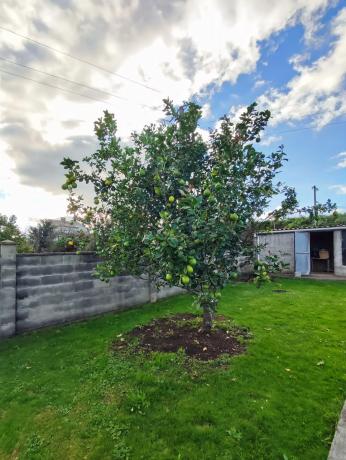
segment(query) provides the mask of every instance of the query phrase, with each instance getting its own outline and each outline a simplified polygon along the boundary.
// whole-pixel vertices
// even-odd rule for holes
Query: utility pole
[[[319,190],[316,185],[313,185],[312,190],[313,188],[314,196],[314,205],[313,207],[314,211],[314,215],[316,219],[317,217],[317,191],[319,191]]]

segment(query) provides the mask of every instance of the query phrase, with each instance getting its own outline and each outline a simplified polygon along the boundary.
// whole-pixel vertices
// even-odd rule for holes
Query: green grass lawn
[[[346,392],[346,283],[286,279],[258,290],[253,285],[241,283],[226,289],[221,302],[220,313],[232,317],[237,324],[249,327],[253,335],[245,354],[220,363],[194,363],[187,366],[182,353],[126,356],[114,355],[109,351],[112,340],[119,334],[160,315],[193,310],[190,296],[180,296],[134,310],[105,316],[69,326],[52,328],[0,342],[0,459],[178,459],[185,460],[202,459],[325,460]],[[287,293],[272,293],[275,288],[287,289]]]

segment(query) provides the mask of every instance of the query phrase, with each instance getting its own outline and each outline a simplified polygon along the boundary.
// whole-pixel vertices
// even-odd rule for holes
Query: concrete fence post
[[[2,241],[0,244],[0,338],[9,337],[15,334],[16,330],[16,244],[11,241]]]

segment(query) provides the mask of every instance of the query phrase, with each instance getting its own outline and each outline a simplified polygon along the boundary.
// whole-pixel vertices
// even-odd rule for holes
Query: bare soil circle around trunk
[[[135,351],[150,352],[176,352],[179,350],[183,350],[187,356],[206,361],[217,359],[223,355],[233,356],[244,353],[246,349],[245,342],[252,336],[247,328],[238,327],[233,324],[231,320],[222,316],[216,316],[212,330],[209,333],[203,332],[201,316],[189,313],[185,313],[156,319],[146,325],[140,326],[135,328],[126,334],[119,334],[112,345],[113,351],[124,351],[131,349]]]

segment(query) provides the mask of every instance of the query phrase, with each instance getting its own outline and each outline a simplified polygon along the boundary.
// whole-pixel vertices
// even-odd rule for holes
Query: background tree
[[[49,251],[53,245],[54,237],[54,226],[50,220],[41,220],[39,224],[35,227],[30,227],[28,234],[28,238],[32,245],[35,252],[40,252]]]
[[[285,191],[285,199],[280,207],[269,214],[266,219],[256,222],[255,225],[256,230],[272,230],[278,228],[297,228],[306,226],[315,227],[320,227],[324,225],[333,225],[346,224],[346,213],[338,213],[336,210],[337,205],[329,199],[324,203],[319,203],[315,206],[308,206],[300,208],[296,196],[294,189],[286,188]],[[299,214],[299,216],[289,217],[293,214]]]
[[[4,215],[0,214],[0,241],[6,240],[10,240],[15,242],[17,246],[17,252],[28,252],[32,250],[31,246],[23,233],[22,233],[17,224],[17,220],[16,216],[12,215],[13,216],[8,217]]]
[[[274,229],[276,224],[286,216],[296,211],[298,203],[296,192],[294,188],[290,187],[284,186],[282,191],[283,191],[285,197],[282,202],[280,207],[274,210],[267,215],[267,220],[272,220]]]
[[[307,214],[309,219],[309,220],[312,224],[317,226],[319,221],[320,217],[327,214],[327,215],[335,211],[337,206],[336,207],[336,203],[332,203],[330,199],[329,199],[324,203],[318,203],[315,205],[311,206],[307,206],[296,210],[301,214]]]
[[[95,124],[95,132],[99,141],[99,149],[80,163],[66,157],[62,163],[66,170],[66,181],[62,188],[70,190],[70,211],[75,213],[77,219],[89,223],[94,229],[97,250],[103,261],[97,268],[97,275],[104,280],[121,273],[137,275],[148,274],[158,288],[164,284],[183,287],[194,294],[197,304],[203,309],[204,329],[210,330],[213,315],[225,284],[236,277],[238,256],[253,253],[252,239],[244,238],[249,223],[257,216],[261,215],[274,195],[280,192],[281,184],[274,184],[275,177],[282,165],[285,155],[282,147],[268,156],[256,150],[255,145],[270,116],[270,111],[258,111],[253,103],[242,115],[239,122],[234,122],[228,117],[222,117],[219,129],[210,132],[208,142],[204,141],[197,130],[202,108],[190,102],[176,109],[170,100],[164,100],[166,117],[160,124],[147,126],[139,133],[132,133],[132,146],[123,145],[116,135],[117,125],[113,115],[107,112]],[[88,206],[74,191],[78,182],[84,182],[92,185],[95,193],[94,206]]]

